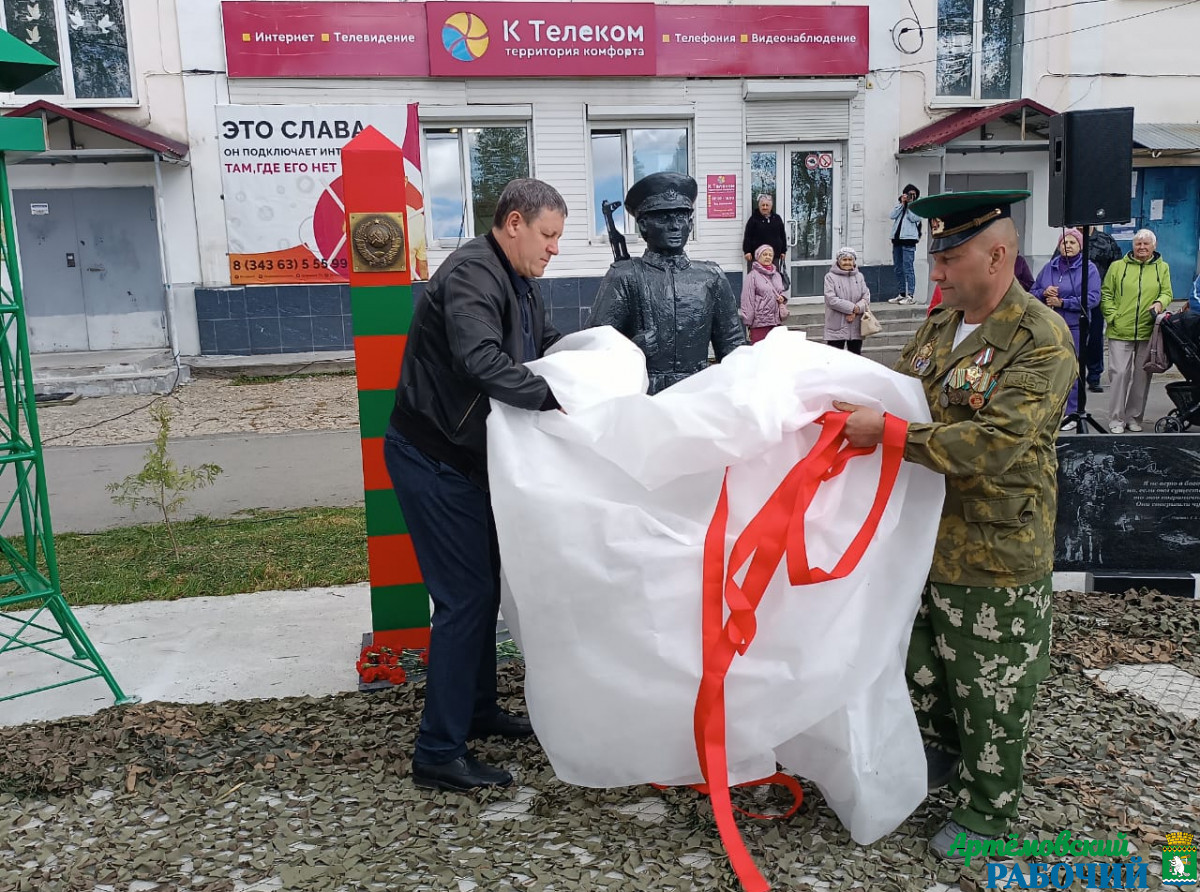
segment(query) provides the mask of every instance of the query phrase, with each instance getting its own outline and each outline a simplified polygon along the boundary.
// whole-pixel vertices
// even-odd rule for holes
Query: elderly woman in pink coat
[[[760,341],[787,316],[786,299],[781,275],[773,264],[774,252],[770,246],[762,245],[754,253],[754,260],[751,270],[744,278],[741,297],[740,318],[749,327],[750,341],[753,345]]]
[[[857,268],[857,254],[852,248],[843,247],[838,253],[834,264],[824,278],[824,297],[826,306],[824,340],[826,344],[838,349],[847,349],[856,354],[861,354],[862,345],[861,320],[870,303],[870,292],[862,274]]]

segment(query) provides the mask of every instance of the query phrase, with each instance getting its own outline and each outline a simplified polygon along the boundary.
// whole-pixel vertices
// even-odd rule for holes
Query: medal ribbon
[[[861,528],[831,572],[810,566],[805,546],[804,517],[821,484],[840,474],[851,458],[873,454],[874,448],[850,447],[844,437],[847,413],[828,412],[816,421],[823,429],[817,443],[790,471],[734,543],[728,561],[724,560],[728,515],[728,470],[706,536],[703,561],[703,673],[694,710],[694,731],[701,772],[706,782],[694,788],[711,796],[716,825],[734,870],[746,892],[765,892],[770,888],[748,852],[736,826],[728,776],[726,737],[725,680],[735,655],[744,655],[756,635],[756,610],[781,561],[786,555],[788,578],[793,587],[847,577],[857,567],[876,532],[900,470],[908,424],[901,419],[885,414],[880,481],[873,504]],[[781,819],[794,814],[803,799],[796,779],[780,773],[738,786],[783,784],[793,792],[794,805]],[[749,562],[743,583],[739,585],[733,577]]]

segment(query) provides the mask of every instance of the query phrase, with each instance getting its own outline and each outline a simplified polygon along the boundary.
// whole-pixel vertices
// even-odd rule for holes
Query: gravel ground
[[[102,711],[96,716],[0,729],[0,890],[201,890],[229,892],[250,888],[299,890],[607,890],[738,889],[718,840],[706,799],[686,789],[586,790],[559,783],[536,743],[487,742],[480,755],[514,769],[519,783],[509,790],[474,796],[419,794],[407,779],[413,732],[421,704],[422,686],[418,682],[379,694],[199,705],[153,704]],[[1118,663],[1167,663],[1200,675],[1200,604],[1133,592],[1123,596],[1059,594],[1053,674],[1042,690],[1027,765],[1027,785],[1017,832],[1050,839],[1063,830],[1100,840],[1128,833],[1135,854],[1151,862],[1150,888],[1158,888],[1159,854],[1168,830],[1197,830],[1200,800],[1195,781],[1200,749],[1196,725],[1160,711],[1143,699],[1102,689],[1086,672]],[[937,883],[957,883],[967,892],[984,887],[984,866],[955,867],[933,860],[924,842],[949,808],[944,793],[931,797],[897,832],[867,848],[854,845],[816,791],[806,786],[806,803],[796,816],[783,822],[741,820],[748,847],[775,889],[925,890]],[[519,706],[523,668],[515,661],[502,669],[502,689],[511,706]],[[770,792],[741,791],[742,803],[758,810],[780,805]]]
[[[318,375],[283,379],[263,384],[234,385],[230,380],[201,378],[181,387],[168,396],[114,396],[85,399],[73,405],[39,407],[38,417],[45,446],[111,445],[152,441],[158,431],[148,409],[159,400],[166,400],[177,413],[172,422],[172,437],[209,436],[228,433],[279,433],[295,431],[347,430],[358,427],[356,380],[353,375]]]

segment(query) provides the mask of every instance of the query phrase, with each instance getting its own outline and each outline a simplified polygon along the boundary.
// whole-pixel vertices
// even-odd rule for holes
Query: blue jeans
[[[434,604],[424,705],[413,761],[439,765],[463,756],[472,724],[485,725],[498,714],[496,671],[496,627],[500,605],[500,558],[489,495],[456,470],[423,452],[390,427],[385,438],[385,462],[405,519],[424,580]]]
[[[914,265],[915,255],[915,245],[904,245],[893,243],[893,256],[894,274],[898,289],[900,294],[914,295],[916,282]]]

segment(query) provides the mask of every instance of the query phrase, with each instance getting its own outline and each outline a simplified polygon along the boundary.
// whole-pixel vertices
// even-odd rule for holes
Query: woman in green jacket
[[[1106,322],[1110,353],[1110,431],[1115,434],[1131,431],[1140,433],[1151,377],[1144,369],[1154,323],[1153,316],[1163,312],[1173,300],[1169,267],[1156,250],[1156,236],[1150,230],[1142,229],[1135,233],[1132,250],[1109,267],[1101,289],[1101,311]]]

